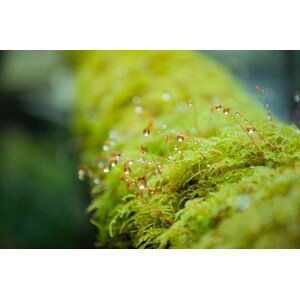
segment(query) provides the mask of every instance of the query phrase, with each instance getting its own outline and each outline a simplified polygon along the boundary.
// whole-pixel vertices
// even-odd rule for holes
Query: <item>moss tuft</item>
[[[78,85],[78,98],[75,122],[82,151],[81,177],[85,176],[90,180],[93,200],[88,210],[92,213],[92,221],[99,229],[97,246],[112,248],[296,248],[300,246],[300,179],[299,156],[300,145],[299,130],[275,120],[268,120],[268,112],[259,106],[240,86],[225,69],[204,55],[194,52],[172,51],[96,51],[80,53],[77,67]]]

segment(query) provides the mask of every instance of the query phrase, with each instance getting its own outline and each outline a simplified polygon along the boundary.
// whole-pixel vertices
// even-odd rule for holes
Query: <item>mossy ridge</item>
[[[223,147],[232,149],[232,153],[228,152],[222,159],[212,164],[208,172],[205,168],[195,169],[195,163],[202,165],[203,161],[194,151],[196,161],[192,161],[188,158],[188,164],[184,159],[177,163],[182,168],[177,168],[171,165],[163,171],[170,182],[175,180],[171,178],[182,178],[171,185],[177,192],[170,197],[163,196],[151,197],[151,203],[156,208],[161,211],[164,217],[162,222],[146,204],[141,205],[139,200],[121,206],[114,219],[110,224],[118,233],[122,233],[126,227],[125,231],[131,231],[136,239],[137,232],[142,233],[142,237],[134,245],[143,247],[170,246],[175,248],[192,246],[194,239],[200,238],[202,234],[215,226],[215,219],[220,217],[220,212],[224,211],[230,216],[229,208],[238,213],[239,211],[231,207],[232,201],[227,202],[227,197],[236,198],[240,195],[246,195],[254,190],[249,187],[250,183],[256,182],[256,188],[264,181],[280,174],[281,169],[289,167],[294,171],[296,156],[282,154],[278,159],[278,153],[270,153],[267,158],[259,159],[249,148],[248,143],[242,140],[243,136],[237,135],[234,139],[233,135],[226,144],[222,141]],[[182,226],[186,227],[187,235],[193,236],[184,242],[166,242],[166,235],[172,235],[174,231],[179,238],[183,238]],[[290,134],[285,137],[291,148],[297,143],[297,149],[299,150],[298,136],[291,130]],[[120,221],[121,230],[118,226],[117,220],[120,216],[124,218],[124,210],[130,217],[125,221]],[[231,142],[235,144],[238,139],[241,147],[230,147]],[[243,192],[238,188],[240,179],[242,180]],[[187,177],[179,175],[184,171],[189,174]],[[196,231],[190,228],[194,225],[198,226]],[[184,202],[188,202],[188,207],[184,208]],[[211,199],[215,197],[221,199],[217,201]],[[160,236],[164,229],[168,232]],[[220,151],[220,144],[215,145]],[[226,157],[235,155],[234,159]],[[228,193],[229,189],[233,189],[232,193]],[[176,220],[175,225],[169,225]],[[286,128],[282,129],[287,135]],[[158,239],[155,238],[155,231],[157,234]],[[285,180],[285,174],[281,179]],[[222,192],[225,187],[226,193]],[[151,233],[148,238],[147,232]],[[222,220],[226,218],[223,214]],[[234,151],[239,149],[239,153]],[[136,210],[131,210],[132,206]]]
[[[295,129],[276,122],[274,127],[267,121],[266,113],[249,101],[248,97],[229,75],[219,66],[205,57],[195,53],[183,52],[157,52],[148,51],[134,52],[95,52],[80,66],[78,74],[80,91],[79,95],[77,125],[83,144],[83,162],[88,165],[94,177],[100,178],[101,184],[93,187],[92,193],[94,198],[89,210],[93,211],[93,222],[99,229],[99,247],[128,248],[132,247],[147,248],[167,247],[180,248],[197,247],[201,248],[212,247],[254,247],[258,244],[255,240],[255,233],[252,239],[247,241],[246,227],[239,234],[245,239],[238,244],[229,231],[227,240],[218,237],[223,227],[230,227],[231,220],[238,226],[238,221],[246,221],[244,215],[251,214],[255,201],[259,202],[259,191],[251,190],[251,196],[239,190],[240,185],[249,185],[254,179],[258,188],[264,183],[262,179],[273,181],[272,177],[274,173],[279,176],[279,182],[289,176],[290,171],[294,173],[295,179],[291,180],[291,190],[300,191],[295,182],[299,175],[299,136]],[[108,132],[113,129],[121,137],[113,150],[122,152],[122,160],[137,159],[141,156],[139,148],[142,143],[150,150],[144,157],[149,162],[152,156],[161,164],[165,180],[158,174],[147,177],[148,187],[160,189],[156,194],[147,195],[147,200],[124,187],[119,181],[123,166],[114,167],[109,173],[105,174],[95,166],[95,161],[108,161],[107,153],[101,153],[100,148],[108,137]],[[271,152],[260,139],[255,141],[263,153],[263,157],[259,155],[247,136],[231,119],[221,113],[210,113],[211,98],[220,97],[220,102],[243,113],[264,134],[266,141],[277,148]],[[274,220],[270,220],[268,232],[259,246],[294,247],[299,241],[295,216],[287,225],[287,244],[282,237],[276,244],[270,242],[276,233]],[[250,205],[245,212],[237,209],[232,201],[240,196],[249,196]],[[182,132],[189,137],[190,143],[184,142],[180,143],[181,154],[174,150],[174,145],[178,145],[173,131]],[[144,113],[139,114],[135,113],[131,98],[139,96]],[[153,122],[153,129],[149,137],[142,136],[142,130],[150,120]],[[166,122],[169,128],[162,130],[163,134],[172,136],[172,140],[166,143],[157,130]],[[140,176],[151,171],[149,166],[140,164],[135,170]],[[161,95],[167,91],[173,98],[169,101],[162,101]],[[95,82],[100,78],[105,82],[94,90]],[[289,227],[294,227],[293,237],[289,238]],[[195,104],[192,108],[185,103],[191,99]],[[171,153],[172,161],[165,158]],[[300,213],[296,205],[294,212]],[[112,90],[110,86],[120,86]],[[208,162],[212,167],[207,168]]]
[[[179,220],[168,230],[158,237],[159,246],[163,248],[167,246],[173,248],[275,248],[282,248],[297,247],[299,243],[300,233],[299,227],[300,223],[299,216],[300,200],[298,190],[300,181],[299,174],[290,169],[279,168],[271,169],[264,167],[255,167],[251,176],[246,176],[236,183],[222,186],[219,191],[211,193],[204,199],[198,199],[187,202]],[[246,201],[245,209],[242,204],[242,200]]]

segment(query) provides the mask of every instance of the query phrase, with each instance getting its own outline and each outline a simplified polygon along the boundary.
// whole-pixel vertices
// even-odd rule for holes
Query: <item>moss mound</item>
[[[286,125],[276,120],[269,120],[268,112],[245,92],[225,69],[204,55],[194,52],[172,51],[96,51],[92,52],[82,52],[77,55],[77,75],[78,97],[75,121],[77,133],[82,150],[82,164],[79,169],[79,178],[90,180],[92,200],[89,210],[92,215],[92,221],[99,229],[97,246],[108,248],[298,248],[300,244],[300,179],[299,154],[300,144],[299,131],[294,127]],[[264,98],[264,91],[257,89],[259,97]]]

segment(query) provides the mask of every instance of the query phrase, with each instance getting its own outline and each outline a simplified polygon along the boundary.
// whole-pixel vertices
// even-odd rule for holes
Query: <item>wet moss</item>
[[[231,76],[228,71],[204,55],[195,52],[173,51],[96,51],[78,53],[77,77],[78,95],[76,116],[74,122],[82,152],[83,169],[91,183],[92,202],[89,208],[93,222],[99,230],[97,246],[109,248],[291,248],[300,246],[300,205],[299,162],[300,137],[298,129],[275,120],[269,121],[268,114]],[[213,105],[222,105],[222,109],[210,110]],[[141,144],[147,149],[147,153],[141,153]]]

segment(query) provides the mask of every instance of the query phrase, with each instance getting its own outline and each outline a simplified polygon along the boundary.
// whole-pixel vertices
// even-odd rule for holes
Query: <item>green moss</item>
[[[89,209],[92,215],[92,222],[99,228],[98,247],[129,248],[280,248],[300,247],[300,209],[299,159],[300,139],[297,129],[274,120],[270,122],[265,111],[247,94],[225,69],[207,57],[195,52],[171,51],[96,51],[92,52],[81,52],[78,56],[77,76],[78,96],[77,112],[74,121],[82,150],[82,158],[84,170],[90,178],[93,199]],[[103,170],[118,151],[122,153],[117,165],[106,174]],[[239,111],[257,129],[250,135],[245,132],[249,124],[233,111]],[[221,111],[210,111],[213,104],[231,108],[227,116]],[[136,177],[146,177],[147,187],[143,190],[139,189]],[[144,136],[141,131],[150,124],[150,136]],[[132,171],[129,176],[124,174],[124,162]],[[180,132],[186,137],[182,142],[178,142],[177,136]],[[146,146],[149,153],[141,154],[140,145]],[[125,187],[131,180],[136,182],[130,189]],[[130,180],[119,181],[122,176]],[[135,161],[132,166],[127,163],[131,160]],[[191,99],[193,106],[187,105]],[[157,170],[158,163],[162,168]],[[107,152],[102,149],[106,145]],[[236,121],[242,125],[244,131]]]

